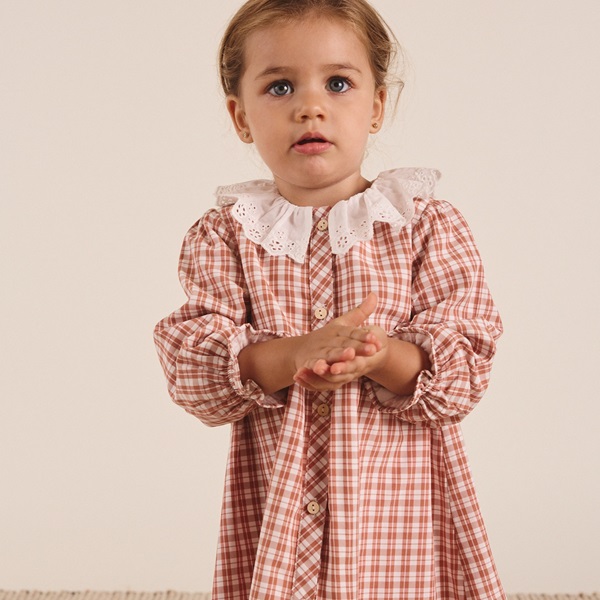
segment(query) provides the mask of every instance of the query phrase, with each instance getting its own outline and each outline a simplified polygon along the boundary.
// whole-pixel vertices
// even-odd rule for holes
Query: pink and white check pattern
[[[272,256],[248,239],[228,207],[209,211],[186,235],[180,259],[180,280],[190,300],[156,326],[155,339],[172,399],[209,426],[232,424],[232,431],[212,600],[464,600],[505,598],[495,567],[475,494],[458,423],[474,408],[486,389],[501,323],[485,283],[481,263],[469,229],[461,215],[446,201],[415,199],[415,214],[410,223],[394,233],[388,223],[376,223],[372,240],[358,242],[342,255],[332,254],[327,233],[314,225],[306,259],[301,264],[285,256]],[[331,393],[310,393],[297,386],[266,397],[253,381],[240,382],[237,354],[247,344],[276,337],[303,334],[356,307],[371,290],[377,294],[380,303],[370,320],[395,336],[421,345],[429,353],[432,369],[420,375],[417,390],[411,397],[397,397],[364,378]],[[326,218],[330,208],[313,208],[313,225]],[[316,308],[326,308],[326,319],[315,317]]]

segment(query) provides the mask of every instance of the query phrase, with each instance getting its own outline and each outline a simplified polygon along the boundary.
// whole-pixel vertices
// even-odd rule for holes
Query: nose
[[[297,102],[295,110],[295,118],[297,122],[304,122],[308,120],[321,120],[325,118],[325,99],[323,94],[316,90],[312,89],[307,89],[296,95]]]

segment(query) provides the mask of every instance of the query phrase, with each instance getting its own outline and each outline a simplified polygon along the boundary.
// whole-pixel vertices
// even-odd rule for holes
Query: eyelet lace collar
[[[386,222],[397,232],[412,219],[414,212],[413,199],[418,197],[426,199],[433,196],[435,185],[441,174],[437,170],[421,168],[400,168],[381,173],[367,190],[335,204],[329,212],[328,218],[330,242],[332,253],[343,256],[356,242],[372,239],[374,222]],[[246,237],[263,248],[272,256],[286,255],[298,263],[304,262],[313,224],[313,207],[294,205],[280,195],[274,182],[269,180],[256,180],[217,188],[216,194],[219,207],[233,204],[232,215],[242,226]]]

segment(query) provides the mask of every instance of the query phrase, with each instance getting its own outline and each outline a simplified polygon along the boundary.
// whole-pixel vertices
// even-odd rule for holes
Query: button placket
[[[305,407],[306,423],[306,450],[302,514],[299,526],[297,544],[297,557],[292,588],[292,598],[297,599],[313,598],[316,594],[319,574],[321,567],[321,552],[328,511],[327,506],[330,421],[324,413],[330,409],[326,401],[328,393],[322,394],[307,394]],[[308,272],[310,291],[311,330],[322,327],[334,316],[333,301],[333,257],[329,241],[327,217],[329,208],[323,207],[313,210],[313,231],[308,259]]]
[[[309,260],[309,276],[312,311],[312,330],[321,327],[332,317],[332,306],[333,294],[331,272],[332,274],[333,262],[329,237],[325,232],[328,230],[328,221],[329,207],[320,207],[313,209],[313,234],[311,238]]]
[[[330,428],[329,421],[316,415],[313,408],[324,404],[325,394],[320,393],[305,404],[305,411],[308,427],[308,445],[305,466],[304,501],[297,542],[297,559],[291,598],[300,599],[314,597],[316,590],[321,563],[321,552],[327,514],[328,466]]]

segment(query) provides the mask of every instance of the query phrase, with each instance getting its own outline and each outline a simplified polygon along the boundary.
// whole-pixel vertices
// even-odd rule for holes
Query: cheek
[[[272,111],[263,111],[259,114],[252,114],[250,124],[256,137],[264,139],[275,141],[275,137],[281,135],[286,132],[285,122],[284,124],[281,118],[278,118],[278,115]]]
[[[354,134],[358,139],[369,135],[370,130],[373,120],[373,106],[371,102],[367,101],[359,108],[354,111],[352,123]]]
[[[269,111],[264,109],[266,108],[261,106],[257,106],[254,104],[248,104],[246,112],[246,118],[249,124],[253,125],[257,128],[263,129],[269,125]]]

